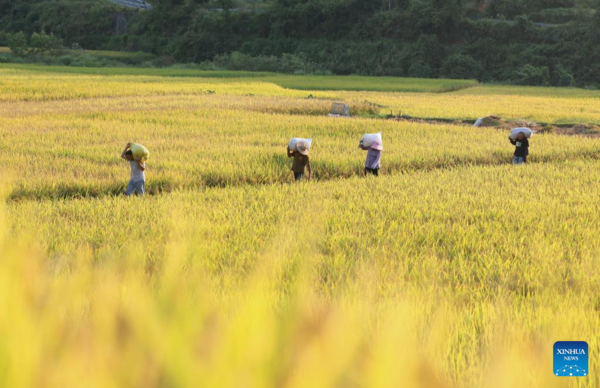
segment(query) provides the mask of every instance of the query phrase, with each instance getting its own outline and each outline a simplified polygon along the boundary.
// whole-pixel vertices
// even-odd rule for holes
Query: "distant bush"
[[[119,63],[114,61],[110,61],[103,58],[96,57],[88,54],[83,53],[81,54],[74,54],[66,55],[56,58],[59,63],[66,66],[83,67],[102,67],[119,65]]]
[[[574,20],[578,17],[578,10],[572,6],[569,8],[555,8],[545,9],[531,15],[531,19],[539,22],[550,23],[566,23],[570,22]]]
[[[512,78],[512,82],[518,85],[539,86],[545,86],[549,85],[550,81],[550,71],[548,67],[536,67],[529,64],[526,64],[514,72]]]
[[[145,61],[141,62],[141,66],[144,67],[160,67],[158,68],[166,67],[170,67],[176,64],[178,62],[171,56],[161,56]]]
[[[419,60],[427,64],[431,69],[439,69],[442,65],[445,55],[445,50],[436,36],[432,35],[423,34],[419,38],[414,46],[412,52],[410,53],[412,62]]]
[[[458,54],[448,57],[443,64],[441,70],[441,75],[446,78],[455,79],[479,79],[483,71],[482,66],[470,56]]]
[[[435,75],[434,70],[426,63],[422,61],[416,61],[409,66],[408,73],[408,77],[419,78],[433,78]]]
[[[14,34],[8,34],[7,39],[11,52],[15,55],[20,57],[38,55],[58,55],[63,53],[65,49],[64,49],[61,39],[51,34],[50,35],[43,33],[34,33],[28,38],[22,31]]]
[[[560,64],[555,67],[552,76],[552,85],[555,86],[568,87],[573,85],[575,81],[573,75]]]
[[[33,33],[29,41],[29,54],[42,54],[57,55],[65,51],[62,40],[52,34],[39,33]]]
[[[8,44],[10,49],[13,54],[20,57],[25,56],[28,52],[28,43],[26,35],[22,31],[14,34],[8,34],[7,38]]]
[[[284,54],[280,57],[274,56],[252,56],[238,52],[234,52],[229,54],[218,55],[212,62],[205,62],[204,67],[213,67],[217,69],[232,70],[242,70],[257,71],[276,72],[290,74],[312,74],[318,72],[327,72],[322,69],[318,69],[314,64],[308,63],[298,56],[290,54]]]
[[[59,55],[51,55],[35,54],[19,56],[12,54],[4,55],[0,56],[0,63],[15,63],[24,64],[26,63],[41,64],[56,66],[92,67],[106,67],[110,66],[115,67],[127,66],[123,62],[117,61],[95,56],[81,51],[71,51],[67,54]]]

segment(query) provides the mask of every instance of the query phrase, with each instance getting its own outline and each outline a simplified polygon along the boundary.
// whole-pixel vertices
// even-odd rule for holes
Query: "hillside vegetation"
[[[149,64],[162,66],[177,62],[197,62],[216,69],[270,71],[292,73],[460,78],[528,85],[578,86],[597,87],[600,83],[600,17],[598,1],[554,0],[536,1],[512,0],[474,1],[452,0],[281,0],[264,2],[209,1],[154,0],[152,10],[133,10],[119,7],[106,1],[61,0],[52,2],[29,0],[15,2],[0,0],[0,25],[6,33],[24,32],[26,36],[36,32],[52,33],[63,39],[66,47],[76,44],[86,49],[102,49],[144,51],[157,55],[159,59]],[[119,15],[128,26],[124,34],[115,34],[115,15]],[[0,37],[0,44],[8,45],[9,36]]]

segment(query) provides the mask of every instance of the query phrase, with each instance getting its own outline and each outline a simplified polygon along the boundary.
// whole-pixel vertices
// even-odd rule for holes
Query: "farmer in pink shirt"
[[[381,155],[383,150],[383,146],[380,143],[376,142],[368,149],[365,165],[365,170],[364,168],[365,175],[371,174],[375,176],[379,175]]]

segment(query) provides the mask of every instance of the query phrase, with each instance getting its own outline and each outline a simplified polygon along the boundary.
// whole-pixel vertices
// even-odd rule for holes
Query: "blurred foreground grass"
[[[552,344],[558,340],[586,340],[594,350],[598,345],[600,275],[597,264],[600,247],[598,238],[598,162],[575,162],[514,167],[464,167],[449,171],[423,172],[379,179],[354,179],[313,184],[246,187],[177,193],[145,199],[109,197],[77,200],[12,203],[5,206],[0,266],[0,336],[0,381],[9,386],[77,386],[84,378],[87,386],[194,387],[338,386],[375,387],[420,386],[488,386],[509,387],[597,386],[598,359],[592,356],[588,378],[563,379],[552,376]]]
[[[142,76],[83,75],[4,68],[0,71],[0,326],[0,387],[478,387],[599,387],[598,330],[600,326],[600,240],[598,140],[550,135],[533,137],[529,166],[507,166],[512,152],[506,132],[462,126],[417,124],[359,118],[340,119],[324,117],[333,100],[347,101],[362,116],[380,115],[388,109],[403,109],[405,113],[453,118],[480,117],[491,113],[544,120],[596,121],[600,116],[597,95],[571,89],[518,89],[503,87],[477,87],[446,94],[292,90],[254,79],[201,79]],[[552,345],[559,340],[585,340],[591,345],[590,374],[584,378],[566,379],[552,376]],[[154,195],[138,198],[121,197],[129,167],[117,157],[126,141],[139,141],[151,148],[147,185]],[[317,179],[309,184],[292,184],[285,148],[288,139],[295,136],[314,137],[312,156]],[[364,132],[384,132],[383,176],[376,180],[359,177],[365,156],[356,146]]]

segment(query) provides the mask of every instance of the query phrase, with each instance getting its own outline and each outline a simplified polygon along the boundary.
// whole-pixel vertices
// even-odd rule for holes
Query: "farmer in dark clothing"
[[[307,181],[310,181],[312,177],[312,168],[310,163],[310,159],[308,155],[309,147],[308,143],[304,142],[300,142],[297,146],[297,150],[291,151],[288,146],[287,152],[288,158],[293,158],[292,169],[295,181],[302,181],[305,176],[305,171],[308,170],[308,174]]]
[[[523,164],[527,162],[527,157],[529,154],[529,142],[524,133],[519,132],[515,140],[509,137],[510,143],[516,146],[513,160],[513,164],[518,165]]]

